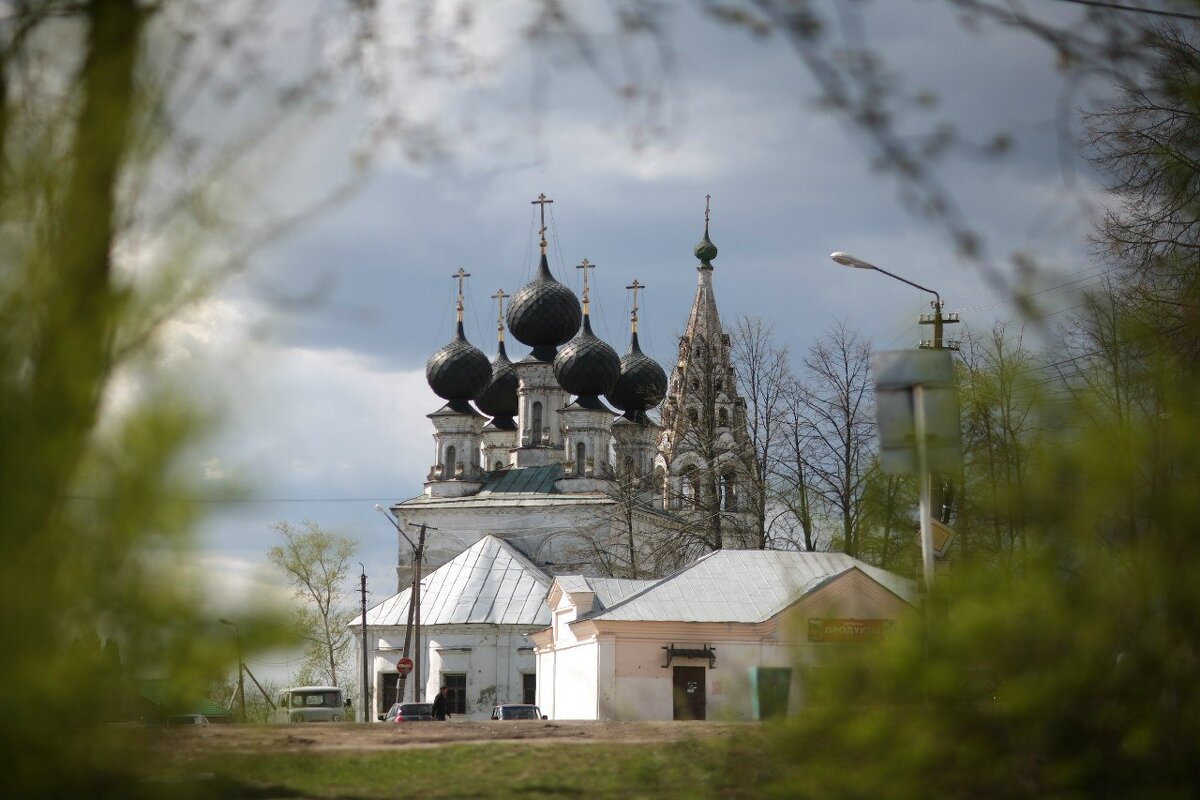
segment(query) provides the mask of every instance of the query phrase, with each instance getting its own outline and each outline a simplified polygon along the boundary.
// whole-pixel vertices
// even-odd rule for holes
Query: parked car
[[[386,714],[377,716],[380,721],[395,723],[418,721],[433,721],[433,708],[431,703],[395,703]]]
[[[494,706],[491,717],[492,720],[545,720],[549,718],[542,715],[538,706],[529,704],[506,704]]]
[[[183,715],[173,715],[166,720],[167,724],[171,726],[183,725],[190,726],[207,726],[211,723],[205,716],[198,714],[185,714]]]

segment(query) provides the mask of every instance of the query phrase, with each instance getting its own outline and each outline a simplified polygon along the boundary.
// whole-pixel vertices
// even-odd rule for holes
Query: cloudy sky
[[[278,183],[280,192],[301,192],[336,179],[383,103],[440,126],[444,156],[408,159],[399,147],[385,148],[353,196],[260,251],[251,265],[169,330],[167,352],[225,393],[226,426],[196,454],[196,470],[218,497],[231,482],[249,489],[246,501],[214,502],[202,536],[206,567],[218,577],[224,602],[279,593],[263,555],[275,541],[271,522],[309,520],[359,540],[374,604],[395,591],[396,532],[372,508],[418,495],[434,454],[428,414],[441,405],[424,383],[424,362],[453,332],[455,284],[450,273],[466,267],[466,335],[490,355],[495,349],[495,290],[514,293],[529,279],[536,255],[535,196],[552,197],[551,264],[558,279],[579,290],[578,263],[585,257],[600,266],[592,273],[595,331],[623,353],[628,338],[629,284],[635,277],[648,287],[641,301],[642,348],[669,367],[697,282],[692,249],[703,232],[705,195],[711,195],[717,302],[727,326],[747,314],[764,319],[795,360],[839,319],[884,349],[914,346],[929,297],[881,275],[834,266],[827,254],[841,249],[941,292],[947,305],[977,330],[1012,315],[1003,295],[985,280],[978,265],[963,261],[941,229],[904,206],[894,179],[871,169],[871,151],[861,136],[818,106],[813,81],[785,40],[750,36],[685,5],[671,9],[666,27],[672,55],[664,68],[644,45],[629,51],[595,19],[598,66],[582,66],[567,46],[532,46],[523,38],[528,6],[515,1],[484,4],[459,42],[470,69],[453,77],[397,79],[382,101],[347,93],[336,114],[298,141]],[[1068,277],[1041,276],[1032,288],[1082,288],[1098,275],[1087,258],[1088,203],[1097,201],[1096,180],[1081,163],[1061,160],[1063,90],[1050,50],[1026,37],[986,25],[972,32],[943,3],[891,0],[867,5],[861,37],[904,76],[905,91],[934,90],[940,99],[935,114],[980,141],[1000,131],[1013,136],[1016,149],[1000,162],[967,154],[951,157],[936,174],[986,241],[988,260],[1008,271],[1014,253],[1032,254]],[[413,45],[411,28],[401,20],[378,34],[378,69]],[[625,103],[612,91],[628,55],[655,98]],[[1057,289],[1038,296],[1052,312],[1078,302]],[[1060,21],[1081,13],[1073,7],[1051,8]],[[514,361],[526,350],[509,340]],[[1069,95],[1068,111],[1086,98]]]

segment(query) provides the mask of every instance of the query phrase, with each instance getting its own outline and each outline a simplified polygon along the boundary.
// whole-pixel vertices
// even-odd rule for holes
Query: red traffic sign
[[[413,669],[414,664],[412,658],[404,657],[398,660],[397,664],[397,668],[400,675],[405,676],[409,674]]]

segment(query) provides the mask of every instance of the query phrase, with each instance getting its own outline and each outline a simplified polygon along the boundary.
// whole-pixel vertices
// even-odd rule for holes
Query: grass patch
[[[173,797],[263,798],[268,797],[338,798],[344,800],[405,797],[436,798],[578,797],[665,798],[732,797],[751,789],[743,779],[758,748],[739,749],[735,760],[726,742],[690,741],[657,743],[571,742],[533,744],[518,742],[472,743],[377,751],[265,752],[224,752],[185,756],[169,756],[156,767],[151,781]]]

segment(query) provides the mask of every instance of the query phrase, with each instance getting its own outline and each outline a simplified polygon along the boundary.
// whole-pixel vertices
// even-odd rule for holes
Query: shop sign
[[[878,641],[893,628],[895,621],[888,619],[849,619],[827,618],[811,618],[808,622],[808,641],[813,642],[847,642]]]

